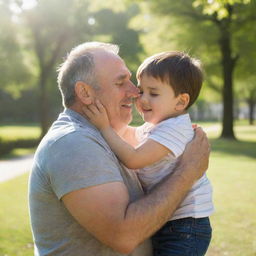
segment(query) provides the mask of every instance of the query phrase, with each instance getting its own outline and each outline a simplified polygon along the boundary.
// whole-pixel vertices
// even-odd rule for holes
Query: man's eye
[[[116,85],[121,86],[125,83],[123,82],[116,82]]]
[[[151,93],[150,95],[153,97],[155,97],[159,95],[160,94]]]

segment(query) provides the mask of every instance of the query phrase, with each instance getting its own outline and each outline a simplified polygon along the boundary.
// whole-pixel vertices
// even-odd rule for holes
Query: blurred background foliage
[[[184,51],[201,60],[205,74],[205,81],[199,98],[190,110],[192,120],[202,125],[211,141],[212,149],[209,176],[213,184],[216,213],[212,216],[213,240],[207,256],[219,255],[246,256],[256,255],[255,214],[256,209],[253,203],[255,195],[255,152],[256,132],[255,128],[256,82],[256,0],[250,0],[83,0],[0,0],[0,158],[6,159],[33,153],[36,145],[51,123],[63,109],[56,81],[58,67],[63,61],[68,52],[75,46],[86,41],[100,41],[116,43],[120,46],[120,54],[133,74],[132,80],[136,84],[135,74],[137,68],[144,58],[161,51],[179,50]],[[0,198],[0,217],[1,221],[0,238],[0,255],[32,255],[33,249],[27,207],[27,175],[1,184],[0,191],[5,195]],[[132,125],[138,125],[143,122],[135,110]],[[13,197],[17,199],[15,204],[9,204]]]
[[[15,122],[24,123],[39,123],[41,128],[41,135],[45,134],[50,124],[62,109],[61,101],[56,82],[56,70],[72,47],[86,41],[102,41],[115,43],[120,46],[120,53],[133,73],[144,58],[157,52],[169,50],[179,50],[187,52],[202,61],[205,72],[205,83],[201,94],[197,102],[191,109],[191,114],[194,120],[218,120],[222,122],[222,137],[235,139],[235,134],[233,130],[234,120],[245,117],[252,124],[254,123],[256,98],[255,68],[256,64],[256,1],[242,0],[190,0],[150,0],[146,1],[124,0],[93,0],[0,0],[0,68],[1,72],[0,81],[0,123],[7,124]],[[134,75],[133,82],[136,83]]]

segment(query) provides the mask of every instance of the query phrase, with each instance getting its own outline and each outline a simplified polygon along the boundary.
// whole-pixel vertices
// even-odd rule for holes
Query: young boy
[[[98,101],[93,105],[89,105],[84,111],[88,118],[101,132],[113,151],[124,165],[132,169],[136,169],[145,192],[150,190],[165,177],[171,174],[185,148],[186,144],[193,138],[194,133],[187,109],[194,103],[199,94],[202,85],[203,77],[199,61],[196,60],[181,52],[163,52],[150,57],[143,62],[137,71],[138,87],[141,95],[136,99],[136,107],[146,123],[137,128],[131,127],[127,128],[122,138],[117,135],[110,125],[106,111],[102,104]],[[171,218],[153,237],[154,256],[205,255],[211,239],[211,228],[208,216],[213,212],[212,189],[209,181],[205,175],[196,182],[184,200]]]

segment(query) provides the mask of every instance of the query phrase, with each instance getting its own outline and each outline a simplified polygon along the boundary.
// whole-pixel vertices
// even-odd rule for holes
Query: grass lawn
[[[40,134],[40,129],[38,125],[0,125],[0,140],[9,141],[13,141],[31,139],[35,139],[39,138]],[[35,150],[35,148],[19,148],[12,150],[10,153],[3,155],[0,156],[0,160],[3,159],[8,159],[21,156],[24,155],[33,153]]]
[[[40,129],[38,125],[0,125],[0,137],[4,139],[5,140],[12,140],[25,139],[29,139],[38,138],[40,135]]]
[[[0,232],[0,256],[29,256],[33,255],[33,250],[32,239],[30,230],[27,203],[27,174],[21,176],[17,178],[4,183],[0,183],[0,221],[1,225]]]
[[[208,175],[213,185],[214,191],[214,200],[216,211],[211,218],[213,229],[213,238],[207,256],[256,256],[256,202],[255,198],[256,192],[256,126],[250,126],[243,124],[239,124],[234,128],[239,141],[220,140],[216,138],[220,131],[220,125],[216,123],[201,123],[202,127],[206,130],[209,135],[212,146],[212,150]],[[32,241],[28,218],[27,207],[27,174],[13,180],[0,184],[0,221],[1,225],[0,232],[0,256],[27,256],[32,255]]]
[[[216,211],[211,218],[213,229],[213,238],[207,256],[225,255],[236,256],[251,256],[256,255],[256,199],[255,201],[256,190],[256,126],[251,126],[238,124],[235,128],[235,132],[239,141],[233,141],[216,139],[216,136],[220,134],[220,124],[209,125],[208,123],[201,123],[202,127],[206,130],[212,145],[212,151],[210,159],[210,166],[208,172],[208,176],[212,183],[214,190],[214,202]]]
[[[0,160],[6,160],[20,157],[26,155],[33,154],[35,152],[36,148],[17,148],[13,150],[10,153],[0,156]]]

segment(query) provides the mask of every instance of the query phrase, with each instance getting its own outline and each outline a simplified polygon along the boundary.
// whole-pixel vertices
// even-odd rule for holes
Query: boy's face
[[[176,116],[182,113],[179,106],[180,98],[180,94],[176,97],[173,90],[171,86],[166,83],[163,83],[160,79],[158,80],[151,76],[143,75],[138,82],[138,87],[140,90],[140,96],[136,100],[136,106],[139,112],[145,121],[154,124],[156,124],[168,118]]]

